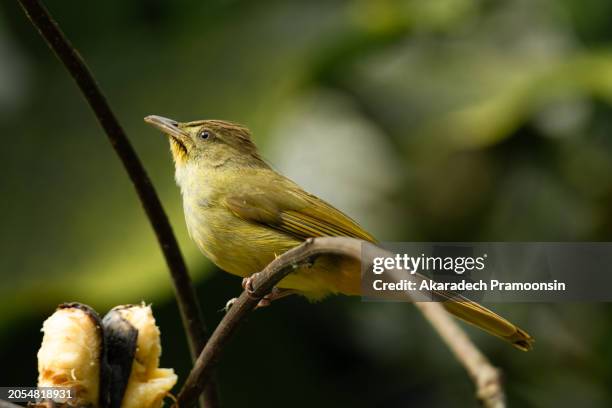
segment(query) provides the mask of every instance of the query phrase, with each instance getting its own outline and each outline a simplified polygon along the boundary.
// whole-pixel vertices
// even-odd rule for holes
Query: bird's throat
[[[188,152],[186,147],[179,140],[173,136],[169,135],[170,145],[170,149],[174,160],[176,164],[184,164],[186,161],[188,156]]]

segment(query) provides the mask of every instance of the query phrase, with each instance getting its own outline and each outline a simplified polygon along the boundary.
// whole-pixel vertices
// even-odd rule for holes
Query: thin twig
[[[301,245],[283,254],[267,265],[264,270],[253,276],[251,294],[245,290],[233,304],[213,333],[194,366],[178,396],[178,406],[183,408],[192,406],[210,379],[211,374],[219,360],[226,343],[246,317],[255,307],[261,298],[270,292],[276,284],[300,265],[321,254],[330,254],[346,256],[366,262],[372,262],[373,258],[394,256],[391,253],[373,245],[356,239],[343,237],[327,237],[307,240]],[[477,390],[477,397],[489,408],[504,408],[504,395],[500,380],[499,373],[469,339],[462,329],[449,317],[440,303],[429,302],[415,304],[440,335],[466,370],[475,383]],[[362,259],[362,245],[369,245],[366,258]]]
[[[39,0],[18,0],[30,21],[37,29],[48,45],[62,62],[79,87],[127,172],[136,190],[142,205],[153,228],[171,274],[183,324],[187,333],[190,352],[193,359],[201,351],[207,340],[207,333],[198,302],[186,265],[169,221],[156,192],[144,168],[118,120],[81,56],[64,35],[57,23]],[[206,400],[208,408],[218,406],[215,386],[207,387]]]
[[[475,384],[477,397],[484,407],[491,408],[505,408],[505,395],[503,390],[501,372],[491,364],[488,360],[476,347],[466,334],[438,302],[415,302],[416,306],[435,329],[455,356],[464,367]]]

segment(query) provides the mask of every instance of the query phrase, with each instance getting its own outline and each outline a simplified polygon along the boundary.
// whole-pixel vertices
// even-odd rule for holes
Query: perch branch
[[[264,270],[253,276],[251,294],[245,290],[233,304],[213,333],[202,351],[178,396],[177,405],[183,408],[192,406],[211,378],[211,374],[219,360],[226,343],[246,317],[255,307],[261,298],[270,292],[275,285],[298,266],[313,257],[323,254],[340,255],[362,260],[362,248],[363,241],[344,237],[327,237],[307,240],[301,245],[286,252],[267,265]],[[441,304],[432,302],[420,303],[415,304],[449,347],[475,383],[478,397],[487,408],[504,408],[504,396],[499,373],[469,339],[463,330],[448,316]],[[394,256],[389,252],[365,242],[373,247],[368,251],[368,258],[362,261],[371,262],[376,257]]]
[[[63,33],[57,23],[39,0],[18,0],[30,21],[63,64],[77,84],[107,136],[109,141],[120,159],[132,182],[155,233],[171,275],[183,324],[187,334],[190,352],[193,360],[202,349],[207,340],[207,333],[196,296],[187,268],[171,226],[157,194],[142,164],[113,111],[83,59]],[[205,395],[208,408],[218,406],[215,386],[209,386]]]

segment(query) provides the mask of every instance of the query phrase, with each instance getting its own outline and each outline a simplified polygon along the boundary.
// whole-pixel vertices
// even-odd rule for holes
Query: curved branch
[[[372,262],[374,257],[392,257],[391,253],[364,241],[345,237],[323,237],[307,240],[301,245],[286,252],[267,265],[265,269],[252,277],[252,290],[250,294],[245,290],[233,304],[213,333],[202,351],[178,396],[177,405],[184,408],[193,405],[204,388],[210,380],[211,374],[219,360],[225,345],[245,318],[256,306],[261,298],[270,292],[274,286],[301,264],[321,254],[329,254],[346,256],[365,262]],[[505,399],[499,372],[476,347],[461,328],[447,313],[440,303],[428,302],[416,302],[417,307],[438,333],[464,367],[476,385],[478,399],[488,408],[504,408]],[[367,250],[368,258],[362,259],[362,245],[372,246]]]
[[[63,64],[77,84],[107,136],[116,153],[119,157],[132,182],[155,233],[171,275],[183,324],[187,333],[190,352],[193,359],[201,351],[207,339],[207,334],[197,298],[183,258],[169,221],[156,192],[145,170],[129,140],[90,71],[76,49],[71,44],[47,10],[38,0],[18,0],[30,21]],[[207,398],[210,407],[217,406],[214,387],[208,387]]]

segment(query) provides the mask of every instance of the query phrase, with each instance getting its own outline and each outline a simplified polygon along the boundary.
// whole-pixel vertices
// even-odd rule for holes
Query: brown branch
[[[63,33],[57,23],[39,0],[18,0],[30,21],[63,64],[77,84],[107,136],[116,153],[119,157],[134,186],[155,233],[171,275],[183,324],[187,334],[190,352],[193,359],[202,349],[207,340],[207,334],[197,298],[182,255],[167,216],[155,190],[144,168],[124,131],[89,69],[82,58]],[[207,407],[214,407],[218,405],[215,386],[209,386],[206,395]]]
[[[415,305],[434,328],[455,356],[464,367],[475,384],[477,398],[486,408],[505,408],[505,396],[502,384],[501,372],[491,364],[468,337],[467,335],[445,310],[440,303],[430,302],[416,302]]]
[[[245,318],[255,307],[261,298],[270,292],[275,285],[298,266],[321,254],[330,254],[346,256],[365,262],[372,262],[374,257],[389,257],[394,255],[369,243],[347,237],[326,237],[307,240],[301,245],[286,252],[267,265],[264,270],[253,276],[251,293],[244,291],[231,307],[213,333],[194,366],[178,396],[177,405],[183,408],[193,405],[204,388],[210,380],[213,371],[227,342]],[[450,317],[439,303],[429,302],[415,304],[449,347],[475,383],[477,390],[477,396],[487,408],[503,408],[505,403],[499,373],[469,339],[463,330]],[[367,259],[362,259],[362,245],[370,245]]]

